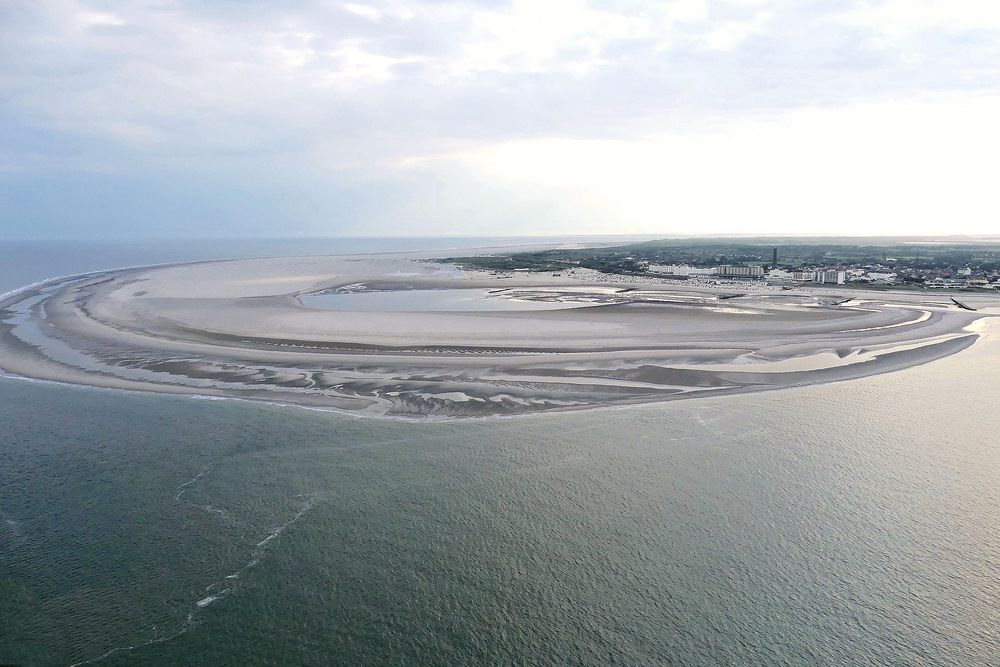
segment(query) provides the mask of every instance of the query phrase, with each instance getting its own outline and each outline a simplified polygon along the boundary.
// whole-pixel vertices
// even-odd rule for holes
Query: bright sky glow
[[[613,0],[296,2],[17,0],[0,4],[0,227],[6,237],[69,238],[207,236],[628,233],[995,234],[1000,230],[1000,212],[992,168],[1000,149],[1000,4],[989,0],[915,0],[802,2],[795,0]]]

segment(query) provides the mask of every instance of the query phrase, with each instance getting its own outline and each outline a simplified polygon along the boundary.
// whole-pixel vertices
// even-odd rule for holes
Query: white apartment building
[[[844,284],[846,280],[846,271],[838,270],[822,270],[814,272],[812,280],[816,283],[825,284]]]
[[[705,267],[696,267],[688,265],[667,265],[651,264],[647,267],[649,272],[671,275],[687,276],[708,275],[716,275],[717,272],[715,267],[703,268]]]
[[[763,277],[764,274],[763,267],[759,266],[723,265],[718,267],[718,275],[724,277],[734,277],[757,278]]]

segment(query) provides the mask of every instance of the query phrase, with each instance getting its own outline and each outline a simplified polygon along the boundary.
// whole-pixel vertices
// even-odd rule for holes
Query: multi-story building
[[[724,277],[757,278],[761,278],[764,274],[763,267],[759,266],[723,265],[718,267],[718,275]]]
[[[827,284],[844,284],[846,279],[846,272],[841,270],[820,270],[815,272],[814,272],[812,280],[816,283]]]
[[[718,272],[715,267],[698,267],[687,265],[671,265],[651,264],[647,266],[649,272],[670,275],[685,276],[714,275]]]

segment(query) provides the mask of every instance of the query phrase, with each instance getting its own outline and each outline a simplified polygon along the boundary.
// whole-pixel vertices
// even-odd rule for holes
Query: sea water
[[[988,339],[957,355],[901,372],[835,384],[723,398],[518,418],[421,423],[363,418],[275,405],[121,392],[0,378],[0,663],[30,664],[285,665],[371,664],[988,665],[1000,654],[1000,387],[1000,343]],[[153,262],[124,250],[109,266]],[[63,274],[81,270],[68,263],[41,269]]]

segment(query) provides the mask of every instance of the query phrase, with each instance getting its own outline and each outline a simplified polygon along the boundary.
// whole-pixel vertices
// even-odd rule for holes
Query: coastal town
[[[968,266],[916,267],[900,263],[894,258],[887,258],[885,262],[870,264],[845,264],[787,267],[780,265],[776,247],[771,264],[731,264],[703,267],[681,264],[668,265],[641,263],[636,268],[652,277],[663,277],[709,281],[716,279],[753,281],[776,285],[791,285],[809,283],[828,285],[854,284],[877,287],[908,285],[912,287],[935,289],[1000,289],[1000,271]]]
[[[845,242],[811,245],[801,244],[773,245],[744,241],[688,240],[684,241],[662,240],[602,248],[564,248],[447,259],[468,269],[488,270],[498,276],[529,272],[573,275],[596,272],[606,275],[666,282],[686,282],[692,284],[738,284],[789,288],[795,286],[819,285],[828,286],[847,285],[877,289],[928,289],[990,291],[1000,290],[1000,247],[995,242],[978,244],[919,244],[867,245]]]

